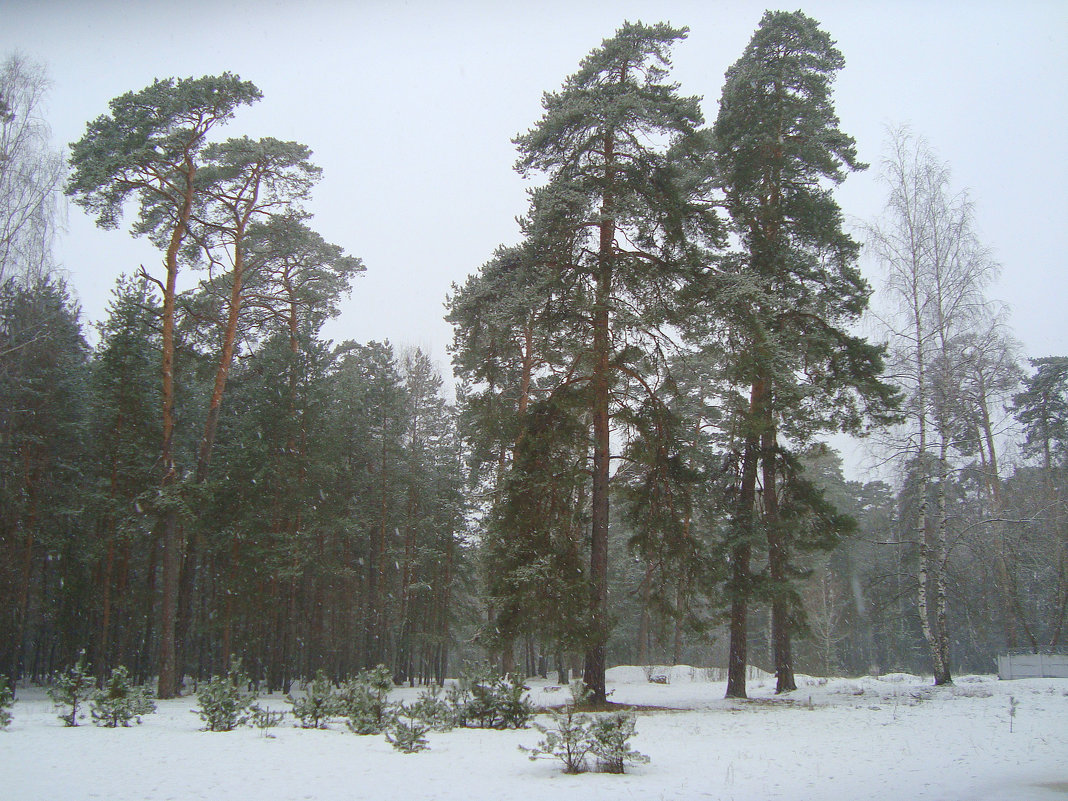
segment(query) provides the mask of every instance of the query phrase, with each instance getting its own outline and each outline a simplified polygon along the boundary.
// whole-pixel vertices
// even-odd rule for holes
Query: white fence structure
[[[1009,654],[997,656],[999,679],[1005,680],[1012,679],[1037,678],[1068,678],[1068,655],[1062,654]]]

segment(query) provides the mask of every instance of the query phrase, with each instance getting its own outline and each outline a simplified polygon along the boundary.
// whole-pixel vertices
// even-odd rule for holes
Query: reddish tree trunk
[[[166,278],[163,294],[163,313],[161,339],[162,383],[162,439],[161,456],[162,474],[161,489],[165,496],[177,481],[173,450],[175,394],[174,385],[175,326],[178,257],[192,212],[196,169],[190,155],[186,156],[183,174],[185,181],[183,200],[167,249],[165,258]],[[161,700],[176,697],[178,693],[176,634],[179,586],[185,546],[184,533],[180,528],[175,504],[168,500],[164,514],[164,528],[162,561],[160,647],[157,695]]]

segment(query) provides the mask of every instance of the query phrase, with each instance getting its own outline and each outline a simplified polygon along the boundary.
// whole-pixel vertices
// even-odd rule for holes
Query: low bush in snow
[[[445,732],[451,730],[455,724],[455,717],[453,709],[443,696],[441,686],[432,683],[423,691],[412,705],[412,710],[417,719],[426,724],[430,730],[437,732]]]
[[[635,733],[636,717],[634,713],[621,711],[594,716],[588,728],[590,751],[597,759],[598,767],[602,772],[621,774],[625,773],[625,765],[632,764],[647,763],[650,758],[630,748],[629,741]]]
[[[588,769],[586,758],[591,746],[588,728],[591,720],[590,716],[577,711],[578,705],[583,702],[588,694],[581,682],[575,682],[572,686],[572,698],[562,711],[549,710],[552,725],[546,726],[534,721],[533,726],[545,736],[532,750],[520,745],[520,749],[528,753],[531,761],[541,757],[559,759],[564,765],[564,772],[570,774],[582,773]]]
[[[285,717],[285,711],[274,711],[268,708],[254,704],[250,707],[251,715],[251,725],[260,730],[265,737],[272,738],[275,736],[269,733],[269,729],[273,728],[281,724]]]

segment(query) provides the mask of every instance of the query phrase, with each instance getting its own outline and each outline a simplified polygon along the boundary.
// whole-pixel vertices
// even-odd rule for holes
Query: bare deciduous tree
[[[60,206],[61,184],[65,174],[65,164],[62,153],[51,148],[50,129],[43,116],[43,107],[50,84],[45,68],[16,53],[8,57],[0,66],[0,282],[13,278],[32,284],[51,271],[51,245]]]
[[[945,498],[952,460],[962,452],[957,426],[965,380],[963,355],[976,334],[988,327],[992,312],[983,292],[998,268],[973,231],[973,208],[965,192],[953,193],[948,166],[940,162],[925,141],[905,129],[892,130],[889,154],[883,163],[882,178],[890,191],[883,219],[869,231],[872,248],[885,269],[884,298],[889,309],[885,321],[891,349],[892,370],[906,394],[904,435],[896,446],[916,484],[918,501],[915,513],[915,535],[918,548],[917,601],[921,627],[932,658],[936,684],[951,683],[947,613],[948,518]]]

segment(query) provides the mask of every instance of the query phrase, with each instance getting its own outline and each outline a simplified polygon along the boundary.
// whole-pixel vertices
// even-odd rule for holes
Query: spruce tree
[[[144,577],[152,549],[150,524],[145,513],[156,481],[153,473],[161,433],[158,413],[159,303],[148,280],[121,276],[116,283],[106,319],[97,327],[100,340],[91,367],[91,452],[97,468],[95,472],[99,543],[96,550],[98,579],[94,605],[98,621],[94,638],[94,661],[98,681],[103,681],[115,650],[127,647],[140,611],[152,603],[144,582],[130,581],[129,576]],[[115,642],[115,635],[126,632],[125,642]]]
[[[404,473],[403,433],[406,425],[405,391],[392,346],[387,342],[371,342],[365,345],[352,345],[339,362],[334,378],[334,427],[340,434],[342,469],[338,479],[344,486],[345,497],[361,499],[346,524],[357,534],[360,581],[360,596],[363,606],[358,654],[360,665],[368,668],[390,661],[397,585],[396,562],[392,559],[395,534],[402,524]]]
[[[522,632],[553,638],[546,625],[578,631],[585,617],[573,603],[563,607],[539,604],[542,614],[514,614],[528,605],[510,590],[506,599],[501,591],[504,586],[518,588],[514,571],[526,568],[526,558],[510,559],[519,552],[531,546],[512,491],[518,488],[519,450],[531,435],[534,411],[557,386],[548,368],[559,363],[566,349],[567,311],[564,297],[556,290],[551,266],[537,258],[529,239],[516,247],[500,248],[486,264],[449,298],[447,320],[454,326],[453,367],[459,381],[459,423],[467,450],[468,480],[475,496],[482,498],[481,562],[487,582],[489,612],[481,641],[501,655],[501,671],[513,671],[513,642]],[[584,449],[585,434],[580,430],[573,444],[573,456]],[[538,599],[560,599],[561,593],[547,593]],[[581,571],[571,570],[566,579],[581,578]],[[522,472],[527,481],[537,481],[528,469]]]
[[[1013,397],[1013,407],[1017,420],[1024,426],[1026,434],[1024,450],[1027,455],[1038,455],[1047,474],[1065,462],[1068,452],[1068,357],[1052,356],[1029,360],[1035,373],[1023,379],[1024,389]]]
[[[92,496],[86,445],[88,406],[89,353],[78,318],[79,312],[61,281],[46,279],[26,286],[10,280],[0,286],[0,609],[0,652],[5,674],[13,678],[24,674],[24,650],[35,647],[29,635],[51,629],[63,653],[70,653],[89,637],[85,617],[67,613],[89,603],[82,593],[91,538],[77,536],[76,518]],[[45,586],[36,579],[40,565],[52,556],[55,586],[45,595]]]

